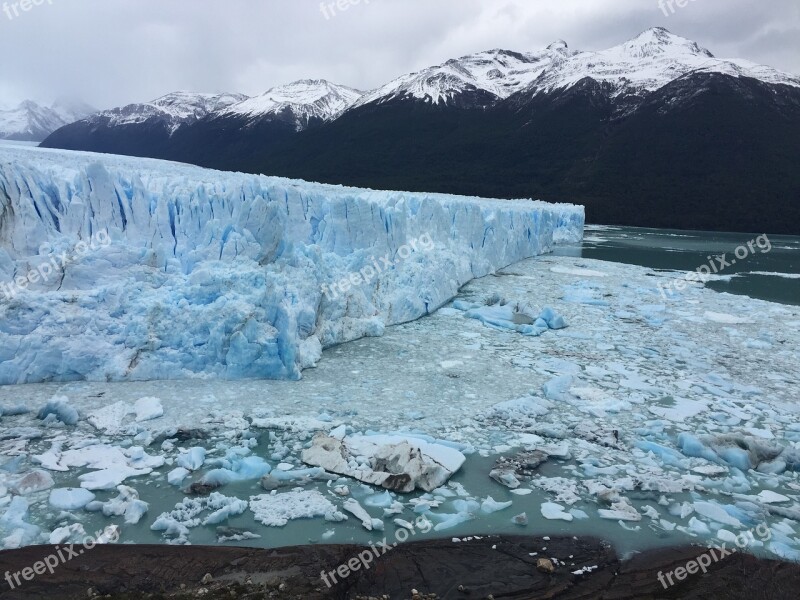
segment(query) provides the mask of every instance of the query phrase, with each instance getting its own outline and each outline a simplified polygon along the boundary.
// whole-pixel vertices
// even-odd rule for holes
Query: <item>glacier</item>
[[[527,258],[549,252],[555,244],[581,240],[585,219],[583,207],[526,200],[495,200],[431,194],[375,191],[262,176],[218,172],[166,161],[10,146],[0,148],[0,384],[76,381],[116,381],[181,379],[197,377],[299,379],[303,369],[316,366],[325,348],[367,336],[380,336],[386,328],[430,314],[453,298],[465,283]]]

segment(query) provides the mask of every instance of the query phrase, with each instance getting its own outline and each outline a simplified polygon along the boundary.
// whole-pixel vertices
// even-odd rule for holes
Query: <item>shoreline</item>
[[[525,598],[587,599],[592,598],[636,599],[651,598],[768,598],[776,600],[794,598],[800,586],[800,565],[737,553],[710,565],[706,574],[700,572],[664,589],[658,574],[672,573],[709,551],[705,547],[687,546],[643,552],[623,561],[608,543],[594,538],[519,536],[493,536],[459,542],[436,540],[398,545],[375,560],[368,569],[360,569],[327,588],[320,575],[350,562],[367,548],[361,545],[314,545],[265,550],[248,548],[193,546],[108,545],[97,548],[58,566],[52,575],[45,571],[11,592],[6,581],[0,582],[0,597],[7,600],[98,597],[130,600],[142,598],[301,598],[305,600],[390,598],[394,599]],[[55,546],[35,546],[0,552],[0,574],[18,572],[54,553]]]

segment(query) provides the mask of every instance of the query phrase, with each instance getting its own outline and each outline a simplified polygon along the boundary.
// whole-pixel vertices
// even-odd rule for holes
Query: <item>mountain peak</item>
[[[691,40],[674,34],[664,27],[654,27],[644,31],[619,47],[627,55],[636,58],[643,58],[668,54],[690,54],[710,58],[714,58],[712,53]]]
[[[303,79],[274,87],[260,95],[228,107],[225,112],[229,114],[244,115],[251,119],[255,119],[277,115],[287,111],[293,115],[297,128],[301,129],[313,118],[329,120],[351,106],[364,94],[360,91],[322,79]]]
[[[567,42],[563,40],[556,40],[556,41],[548,45],[546,49],[550,51],[561,53],[566,53],[569,49]]]

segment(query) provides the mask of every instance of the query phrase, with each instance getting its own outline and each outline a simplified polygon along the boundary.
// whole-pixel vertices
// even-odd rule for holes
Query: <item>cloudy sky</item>
[[[793,0],[688,0],[687,5],[666,16],[656,0],[339,0],[348,10],[328,9],[324,15],[320,0],[32,0],[41,4],[23,12],[17,0],[0,1],[0,105],[16,103],[26,98],[49,102],[59,96],[79,98],[101,108],[151,99],[175,90],[260,94],[273,86],[303,78],[321,78],[367,90],[397,76],[468,53],[497,47],[520,51],[539,49],[560,38],[574,49],[599,50],[621,42],[656,24],[696,41],[721,57],[742,57],[800,75],[800,2]]]

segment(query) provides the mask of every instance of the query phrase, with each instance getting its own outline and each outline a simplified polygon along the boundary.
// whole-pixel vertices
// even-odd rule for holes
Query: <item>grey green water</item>
[[[588,226],[583,244],[557,247],[555,255],[574,256],[635,265],[656,269],[693,271],[711,262],[718,270],[721,263],[713,257],[726,255],[724,263],[732,263],[718,272],[707,285],[710,289],[793,305],[800,305],[800,237],[763,234],[728,233],[603,226]],[[749,250],[748,243],[758,240],[762,235],[766,235],[767,244],[762,237],[762,247],[753,242],[754,251]],[[745,258],[736,260],[736,248],[747,249]],[[742,250],[740,256],[746,253]]]

